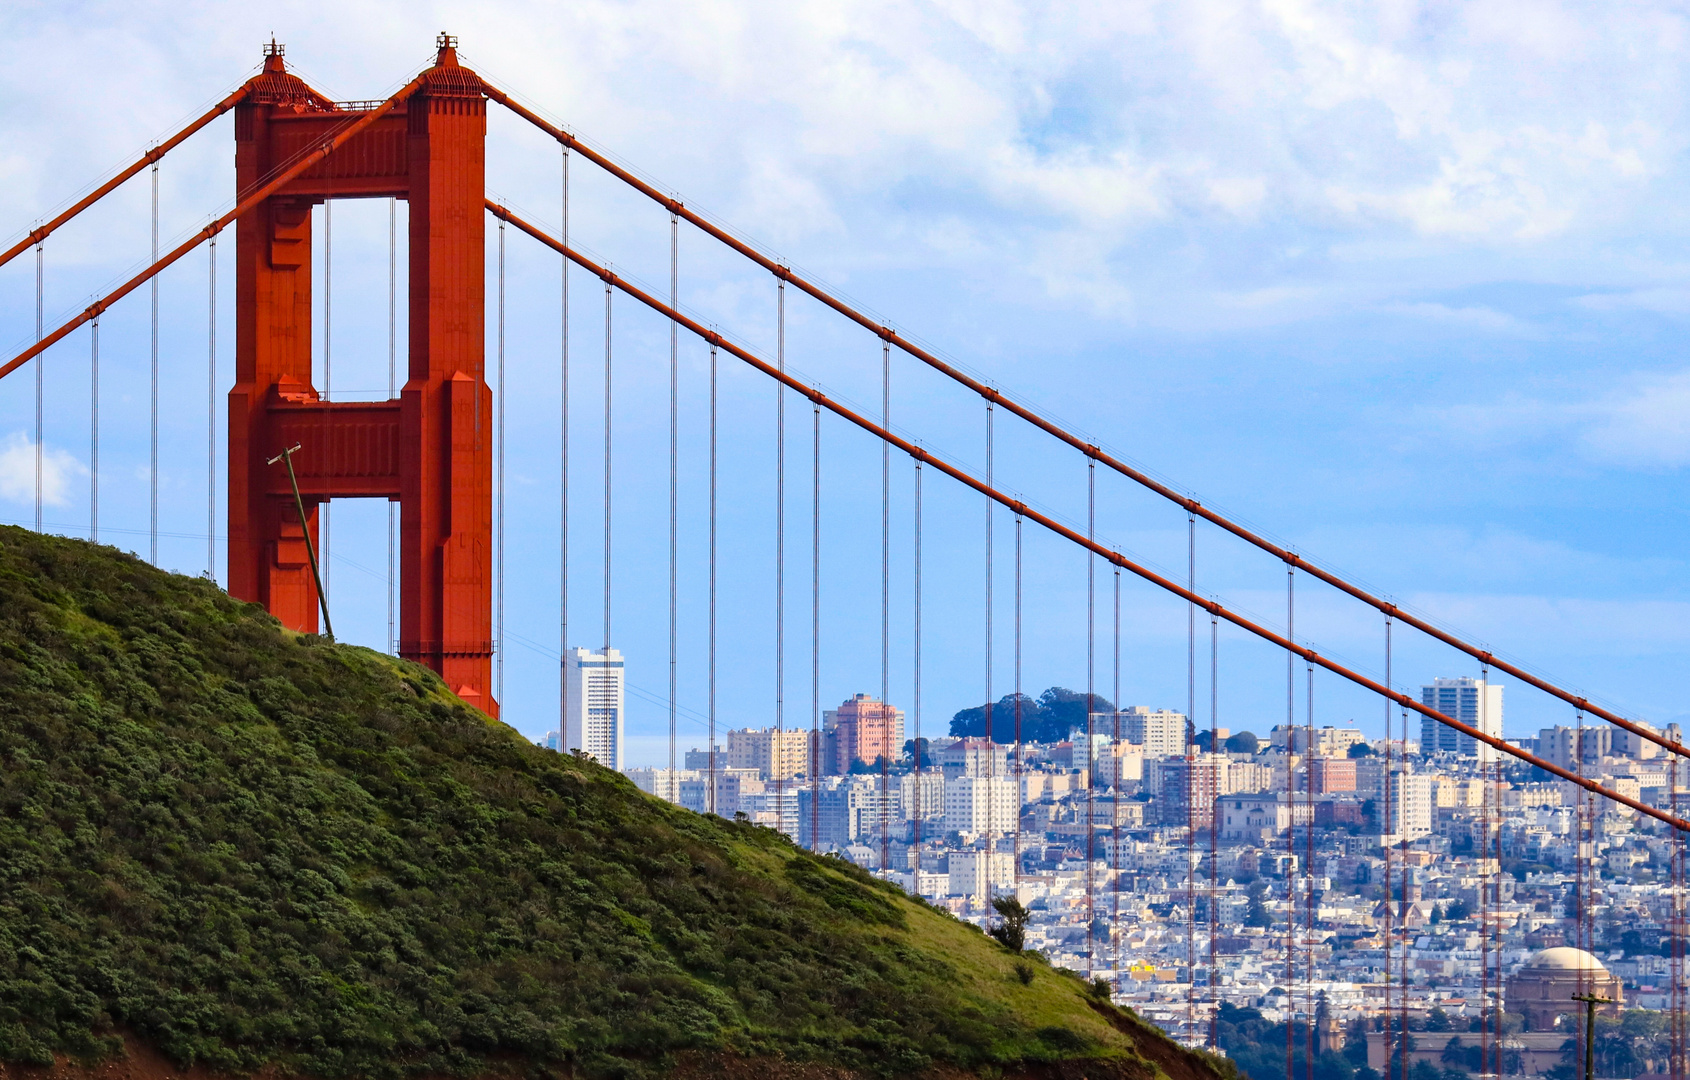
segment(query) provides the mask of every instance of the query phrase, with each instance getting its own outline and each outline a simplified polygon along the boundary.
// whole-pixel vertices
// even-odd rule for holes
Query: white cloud
[[[36,457],[34,442],[23,433],[13,433],[0,448],[0,497],[11,502],[33,506],[35,495]],[[66,488],[72,477],[87,475],[87,468],[66,451],[44,446],[41,460],[42,500],[45,505],[57,507],[67,504]]]
[[[1690,371],[1646,380],[1589,408],[1591,416],[1582,433],[1585,446],[1593,456],[1625,464],[1674,467],[1690,464]]]

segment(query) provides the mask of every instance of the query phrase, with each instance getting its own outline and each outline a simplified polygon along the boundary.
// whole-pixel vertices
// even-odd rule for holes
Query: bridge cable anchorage
[[[155,166],[166,153],[243,100],[249,92],[250,84],[244,84],[205,113],[156,146],[145,152],[141,157],[43,225],[31,230],[24,238],[0,254],[0,268],[31,246],[39,247],[53,232],[149,166]]]
[[[303,156],[243,197],[237,204],[186,241],[99,299],[0,367],[0,378],[4,378],[124,297],[239,218],[244,216],[283,186],[295,179],[409,97],[422,84],[420,77],[408,84],[374,110],[364,114],[349,124],[326,145]]]
[[[207,578],[216,582],[216,481],[217,441],[216,436],[217,400],[217,281],[216,240],[214,236],[208,243],[208,313],[207,482]]]
[[[786,383],[780,380],[777,384],[775,567],[775,628],[775,735],[772,759],[776,792],[775,809],[777,831],[785,832],[784,789],[786,750],[784,727],[784,611],[785,396]],[[777,280],[777,365],[781,374],[785,373],[785,283]]]
[[[883,875],[890,873],[889,758],[902,748],[892,745],[889,684],[890,634],[890,553],[889,524],[890,446],[882,441],[881,446],[881,600],[881,698],[887,733],[886,746],[880,765],[880,816],[881,868]],[[882,426],[890,429],[890,358],[889,345],[882,341]]]
[[[810,763],[811,813],[811,851],[820,850],[819,822],[821,730],[821,713],[819,701],[819,680],[821,597],[821,414],[820,404],[813,404],[812,505],[812,720]]]
[[[397,198],[389,198],[388,233],[389,244],[388,277],[388,351],[389,368],[388,388],[389,400],[397,399],[397,279],[396,234]],[[388,504],[387,627],[388,651],[393,655],[398,655],[398,644],[396,618],[397,505],[391,499]]]
[[[670,454],[669,500],[668,689],[668,782],[670,794],[678,803],[679,797],[676,769],[677,673],[678,449],[678,327],[672,318],[669,322],[670,336]],[[670,307],[678,310],[678,220],[672,211],[670,217]]]
[[[1088,596],[1087,613],[1086,781],[1085,907],[1087,924],[1086,939],[1087,945],[1086,974],[1088,982],[1094,977],[1095,955],[1095,785],[1096,776],[1095,713],[1095,554],[1091,547],[1095,542],[1095,461],[1087,459],[1087,544],[1086,557]]]
[[[569,599],[570,387],[569,258],[565,256],[560,259],[560,346],[559,369],[560,393],[560,456],[559,467],[560,489],[559,573],[559,705],[558,734],[561,750],[566,751],[570,716],[568,662],[569,641],[568,624]],[[567,251],[569,230],[569,150],[564,146],[561,159],[561,225],[562,247]]]
[[[829,308],[967,388],[1131,480],[1278,559],[1292,564],[1324,583],[1383,612],[1392,611],[1400,621],[1478,660],[1483,650],[1422,619],[1397,610],[1386,601],[1257,534],[1070,433],[1057,424],[967,374],[772,259],[678,202],[673,212],[731,250],[791,284]],[[627,185],[667,208],[672,198],[547,121],[495,86],[486,86],[488,96]],[[1588,705],[1590,713],[1680,756],[1690,756],[1690,747],[1676,745],[1663,736],[1607,710]],[[1578,696],[1503,660],[1491,658],[1491,665],[1539,690],[1572,704]]]
[[[506,521],[506,271],[505,261],[506,223],[499,221],[497,241],[497,331],[495,425],[495,453],[496,459],[495,556],[496,574],[494,586],[495,614],[494,640],[495,660],[495,700],[502,702],[504,698],[504,636],[506,547],[505,543]]]
[[[37,360],[35,368],[34,488],[35,532],[43,533],[44,463],[44,360]],[[35,341],[39,343],[44,333],[44,246],[39,240],[36,244],[36,296]]]
[[[920,896],[921,851],[925,810],[923,806],[924,782],[924,747],[921,730],[922,559],[922,458],[917,455],[914,459],[913,533],[913,674],[912,717],[914,736],[912,747],[914,780],[913,791],[914,818],[912,871],[917,893]]]
[[[675,317],[682,328],[706,340],[789,389],[793,389],[862,430],[886,442],[916,462],[928,464],[964,486],[991,497],[1055,535],[1102,558],[1181,600],[1193,600],[1188,589],[1002,492],[988,487],[982,480],[808,386],[769,361],[668,306],[663,301],[625,281],[617,280],[615,287],[656,313]],[[1272,645],[1313,661],[1315,665],[1359,687],[1393,700],[1405,713],[1415,713],[1582,788],[1681,831],[1690,832],[1690,822],[1603,786],[1552,762],[1427,706],[1284,636],[1219,603],[1198,596],[1194,598],[1223,620]],[[488,208],[536,240],[560,252],[592,274],[604,274],[603,268],[490,199]]]
[[[717,628],[717,481],[718,459],[718,348],[713,342],[709,347],[710,367],[708,533],[708,724],[709,782],[707,793],[709,813],[716,813]]]
[[[1195,845],[1196,760],[1190,734],[1185,736],[1185,800],[1186,820],[1185,837],[1186,845],[1185,870],[1186,945],[1185,956],[1187,968],[1185,1031],[1188,1038],[1195,1027],[1195,970],[1194,871],[1192,861]],[[1187,600],[1188,630],[1188,693],[1187,732],[1191,731],[1195,721],[1195,660],[1196,638],[1195,620],[1196,604],[1194,600]],[[1188,592],[1196,596],[1196,518],[1188,513]]]
[[[159,443],[158,396],[159,385],[158,322],[159,278],[155,276],[150,283],[150,305],[151,321],[150,344],[150,552],[149,560],[154,566],[158,566],[158,519],[159,511],[158,488]],[[151,166],[151,237],[150,260],[156,263],[158,256],[158,237],[159,165],[155,156]]]
[[[91,377],[90,392],[90,541],[98,543],[99,450],[99,318],[96,313],[91,325],[90,368]]]
[[[1294,1079],[1295,955],[1294,937],[1296,913],[1295,880],[1296,845],[1295,840],[1295,785],[1296,749],[1294,707],[1294,666],[1296,651],[1294,645],[1294,601],[1295,565],[1288,563],[1287,620],[1287,744],[1285,797],[1287,828],[1287,859],[1285,876],[1286,923],[1285,940],[1285,976],[1286,1020],[1285,1077],[1290,1080]]]

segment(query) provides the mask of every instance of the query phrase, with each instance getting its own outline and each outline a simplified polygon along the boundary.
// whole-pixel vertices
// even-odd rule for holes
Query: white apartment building
[[[1500,738],[1503,730],[1503,686],[1468,677],[1435,679],[1421,688],[1421,704],[1490,735]],[[1496,759],[1498,751],[1430,717],[1421,717],[1421,751],[1425,754],[1448,752],[1488,761]]]
[[[1433,798],[1433,780],[1432,776],[1401,773],[1393,773],[1390,777],[1390,800],[1385,803],[1387,810],[1386,819],[1381,825],[1391,838],[1411,841],[1432,833],[1435,816]]]
[[[623,737],[625,706],[624,659],[614,647],[600,654],[579,646],[565,655],[565,681],[568,710],[565,731],[565,746],[571,750],[579,750],[608,768],[619,771],[623,764]]]
[[[945,829],[969,835],[1004,835],[1015,830],[1019,806],[1019,786],[1013,778],[996,778],[961,776],[945,780],[944,788]]]
[[[974,850],[952,851],[948,858],[948,891],[950,896],[973,896],[1009,892],[1015,889],[1014,856],[1008,852],[989,852]]]
[[[913,773],[904,774],[900,779],[900,799],[904,820],[930,822],[943,817],[945,813],[946,790],[947,784],[943,775],[935,771],[927,771],[918,776]]]
[[[658,767],[639,767],[624,770],[625,774],[643,791],[675,804],[682,805],[682,784],[687,781],[698,781],[701,775],[695,770],[679,769],[672,770]]]
[[[1119,711],[1122,737],[1125,741],[1141,747],[1146,758],[1185,754],[1188,726],[1185,714],[1163,709],[1153,709],[1143,706],[1132,706]],[[1116,717],[1111,714],[1094,714],[1094,730],[1112,732]]]

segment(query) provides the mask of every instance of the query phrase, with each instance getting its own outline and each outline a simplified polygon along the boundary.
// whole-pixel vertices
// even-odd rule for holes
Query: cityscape
[[[687,749],[677,768],[621,767],[640,789],[688,809],[780,830],[802,846],[848,860],[986,931],[1001,923],[1005,896],[1025,908],[1025,944],[1061,966],[1109,983],[1112,996],[1192,1047],[1209,1044],[1218,1025],[1247,1017],[1278,1025],[1290,1018],[1331,1054],[1343,1047],[1355,1066],[1385,1069],[1387,1016],[1397,1015],[1410,1032],[1409,1062],[1443,1066],[1494,1052],[1505,1074],[1550,1075],[1567,1060],[1575,992],[1604,996],[1606,1013],[1673,1008],[1674,841],[1660,825],[1425,717],[1416,739],[1369,739],[1353,727],[1274,725],[1262,732],[1197,728],[1178,710],[1114,704],[1061,688],[958,712],[944,737],[908,739],[902,710],[861,692],[824,713],[820,730],[730,729],[718,746]],[[1656,742],[1595,723],[1551,728],[1507,742],[1651,806],[1672,806],[1676,770]],[[554,750],[620,746],[621,656],[577,650],[570,655],[571,729],[545,739]],[[1488,734],[1502,736],[1505,686],[1481,678],[1439,678],[1420,688],[1421,701]],[[1503,1004],[1502,1040],[1485,1049],[1478,1019]],[[1676,723],[1656,733],[1678,741]]]

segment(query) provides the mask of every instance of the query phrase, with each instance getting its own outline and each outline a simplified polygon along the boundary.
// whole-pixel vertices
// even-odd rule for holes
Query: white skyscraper
[[[1466,677],[1456,678],[1439,678],[1421,688],[1421,704],[1500,739],[1503,729],[1503,686]],[[1465,756],[1476,756],[1485,761],[1494,760],[1498,751],[1432,718],[1422,716],[1421,753],[1452,752]]]
[[[623,657],[614,647],[599,654],[585,648],[574,648],[565,657],[568,695],[568,714],[566,719],[565,744],[568,749],[579,749],[606,767],[619,771],[623,763],[623,730],[625,699]]]

